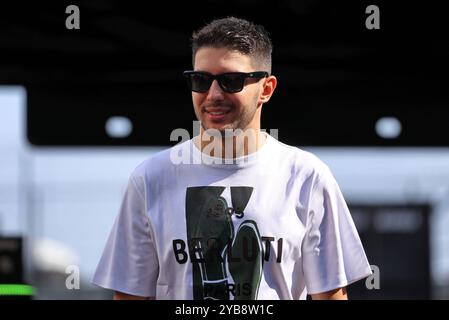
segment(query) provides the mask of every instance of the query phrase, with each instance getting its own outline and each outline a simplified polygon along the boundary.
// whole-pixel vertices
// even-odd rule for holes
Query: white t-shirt
[[[319,293],[345,286],[371,274],[371,269],[349,211],[338,185],[328,167],[313,154],[284,144],[268,135],[266,141],[257,152],[235,160],[233,164],[219,163],[220,159],[207,156],[190,140],[158,153],[140,164],[131,175],[122,204],[92,282],[108,289],[139,296],[151,296],[162,299],[305,299],[307,294]]]

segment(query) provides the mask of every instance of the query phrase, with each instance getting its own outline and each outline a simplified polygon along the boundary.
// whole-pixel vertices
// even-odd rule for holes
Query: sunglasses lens
[[[245,75],[236,73],[235,74],[231,73],[227,74],[223,74],[220,79],[221,85],[224,90],[230,93],[238,92],[242,90],[244,85]]]
[[[208,91],[209,88],[211,83],[211,77],[205,74],[195,73],[194,73],[190,75],[191,89],[196,92],[204,92]]]
[[[207,73],[197,72],[186,72],[185,75],[188,81],[188,83],[192,91],[202,93],[204,93],[208,91],[214,79],[217,79],[222,90],[228,93],[234,93],[242,91],[244,84],[245,80],[247,76],[245,73],[225,73],[215,76]]]

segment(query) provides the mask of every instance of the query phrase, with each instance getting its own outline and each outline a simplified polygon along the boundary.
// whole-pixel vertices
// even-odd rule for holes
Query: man
[[[269,101],[276,87],[277,79],[271,73],[271,40],[263,27],[241,19],[232,17],[213,21],[194,34],[192,41],[194,70],[183,72],[192,93],[194,109],[201,126],[198,136],[159,153],[139,165],[131,175],[125,197],[94,278],[97,285],[114,290],[116,299],[305,299],[308,292],[315,299],[346,299],[346,285],[372,274],[363,248],[342,194],[329,168],[315,156],[300,149],[282,144],[260,129],[262,106]]]

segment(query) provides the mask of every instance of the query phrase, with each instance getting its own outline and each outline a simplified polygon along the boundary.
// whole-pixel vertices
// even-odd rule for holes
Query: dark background
[[[431,218],[432,206],[425,204],[349,204],[350,210],[365,250],[370,265],[378,267],[377,273],[380,287],[368,289],[366,285],[366,278],[348,286],[348,295],[350,299],[362,300],[367,299],[403,299],[432,299],[431,264],[431,244],[429,224]],[[373,280],[368,277],[368,283],[373,284]]]
[[[278,87],[271,101],[263,107],[262,128],[279,130],[279,139],[289,144],[307,146],[449,146],[449,125],[447,66],[449,55],[447,13],[437,2],[375,1],[266,1],[244,0],[236,1],[154,2],[104,1],[38,2],[11,1],[2,5],[0,12],[0,84],[19,84],[25,86],[28,95],[27,136],[31,144],[47,146],[124,145],[170,145],[170,132],[178,127],[192,131],[193,110],[190,95],[181,76],[183,70],[191,68],[190,34],[212,19],[231,15],[246,18],[266,27],[273,39],[273,72],[278,78]],[[132,121],[134,130],[130,136],[120,139],[108,137],[105,130],[105,122],[111,116],[126,116]],[[403,131],[397,139],[385,139],[378,136],[373,128],[380,117],[396,117],[402,124]],[[380,30],[368,30],[365,26],[365,7],[375,3],[380,9]],[[80,30],[69,30],[65,28],[66,6],[74,4],[80,8]]]

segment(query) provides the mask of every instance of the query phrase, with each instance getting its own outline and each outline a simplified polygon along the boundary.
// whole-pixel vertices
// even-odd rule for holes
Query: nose
[[[207,97],[208,99],[213,100],[219,100],[223,98],[224,97],[224,93],[222,89],[219,85],[217,80],[215,79],[214,79],[208,92]]]

